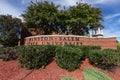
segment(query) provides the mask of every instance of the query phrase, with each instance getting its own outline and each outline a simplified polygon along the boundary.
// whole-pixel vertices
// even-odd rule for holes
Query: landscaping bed
[[[109,49],[105,50],[101,50],[99,46],[79,46],[67,45],[63,47],[58,45],[58,46],[51,45],[47,45],[45,46],[27,46],[13,47],[1,48],[0,57],[0,80],[86,80],[91,80],[95,79],[100,80],[119,80],[120,72],[120,51],[118,50],[111,50]]]
[[[82,74],[82,71],[84,68],[91,67],[100,71],[104,73],[110,77],[111,78],[115,80],[120,80],[119,75],[120,77],[120,68],[117,68],[111,71],[112,72],[104,70],[103,70],[93,66],[88,63],[88,60],[83,61],[83,63],[82,63],[80,68],[76,69],[75,71],[69,72],[66,70],[62,69],[56,65],[58,64],[55,63],[55,61],[53,61],[49,64],[47,65],[45,69],[41,69],[41,68],[37,70],[28,70],[24,68],[21,68],[16,60],[9,61],[5,62],[1,60],[0,61],[0,80],[59,80],[64,76],[73,76],[79,80],[84,80],[84,78]]]

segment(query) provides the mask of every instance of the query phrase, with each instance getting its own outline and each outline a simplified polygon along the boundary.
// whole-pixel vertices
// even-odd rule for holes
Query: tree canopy
[[[40,2],[34,3],[32,1],[30,7],[29,5],[25,14],[22,14],[22,15],[24,18],[26,22],[26,26],[28,27],[41,28],[42,31],[43,29],[45,35],[46,34],[51,34],[53,30],[54,32],[55,28],[55,20],[56,14],[58,11],[57,5],[56,7],[52,2],[51,4],[47,2],[41,3],[43,2]],[[37,33],[39,34],[39,30]]]
[[[89,27],[91,28],[92,27],[101,23],[99,21],[103,20],[102,19],[102,13],[100,9],[99,8],[95,8],[90,5],[81,3],[79,4],[76,5],[78,6],[73,6],[69,8],[69,10],[71,17],[68,21],[70,25],[72,33],[78,35],[83,35],[87,33],[88,33]]]
[[[75,5],[77,6],[70,6],[69,8],[65,9],[60,9],[58,5],[57,7],[55,4],[47,2],[48,1],[43,1],[45,2],[37,2],[35,3],[31,2],[31,3],[28,7],[24,14],[22,14],[23,17],[26,23],[26,25],[29,29],[31,27],[38,28],[42,28],[40,29],[44,31],[44,34],[50,34],[54,31],[56,31],[56,32],[60,30],[65,33],[66,32],[68,32],[68,34],[73,33],[71,34],[80,35],[84,35],[89,33],[88,29],[96,25],[100,24],[100,21],[104,20],[102,18],[102,13],[100,9],[99,8],[95,8],[90,5],[83,3],[79,3]],[[38,33],[39,35],[39,30]]]
[[[0,15],[0,44],[4,46],[13,46],[17,45],[19,38],[18,39],[19,28],[20,30],[19,26],[21,22],[21,20],[17,18],[14,18],[10,15]]]

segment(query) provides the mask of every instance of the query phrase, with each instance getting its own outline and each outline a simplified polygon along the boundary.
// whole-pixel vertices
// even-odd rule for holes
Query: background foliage
[[[0,15],[0,43],[1,45],[9,47],[14,46],[18,44],[19,37],[17,36],[19,36],[19,32],[21,20],[17,18],[14,18],[10,15]]]

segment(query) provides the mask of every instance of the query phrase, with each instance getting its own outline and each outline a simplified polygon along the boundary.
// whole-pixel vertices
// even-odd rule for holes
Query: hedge
[[[120,66],[120,55],[117,51],[113,50],[108,50],[110,49],[106,50],[102,50],[104,51],[98,50],[91,50],[88,56],[88,58],[91,64],[103,69],[108,69],[109,70],[115,68],[116,66]]]
[[[4,61],[8,61],[17,59],[18,55],[18,52],[17,54],[16,48],[12,47],[8,47],[4,48],[0,48],[0,59],[2,59]]]
[[[69,71],[72,71],[76,69],[77,68],[79,68],[81,60],[83,54],[81,50],[82,49],[77,48],[67,47],[57,47],[56,52],[55,59],[58,66]]]
[[[29,69],[37,69],[42,67],[43,68],[51,61],[53,56],[54,56],[54,53],[53,46],[22,46],[17,50],[21,53],[19,53],[18,62],[20,63],[21,67],[23,67]]]

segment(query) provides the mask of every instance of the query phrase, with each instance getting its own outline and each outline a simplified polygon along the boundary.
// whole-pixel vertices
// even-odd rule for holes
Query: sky
[[[103,34],[104,32],[104,37],[116,37],[117,40],[120,41],[120,0],[49,0],[47,1],[51,1],[57,5],[60,5],[68,7],[68,6],[72,5],[76,5],[76,2],[78,2],[82,1],[82,3],[87,3],[93,6],[93,7],[100,8],[102,12],[102,14],[104,21],[101,22],[101,23],[104,27]],[[21,14],[23,14],[27,8],[28,5],[29,7],[30,1],[36,2],[37,1],[45,1],[43,0],[0,0],[0,15],[4,15],[9,14],[13,16],[14,17],[20,18],[23,19],[21,16]]]

